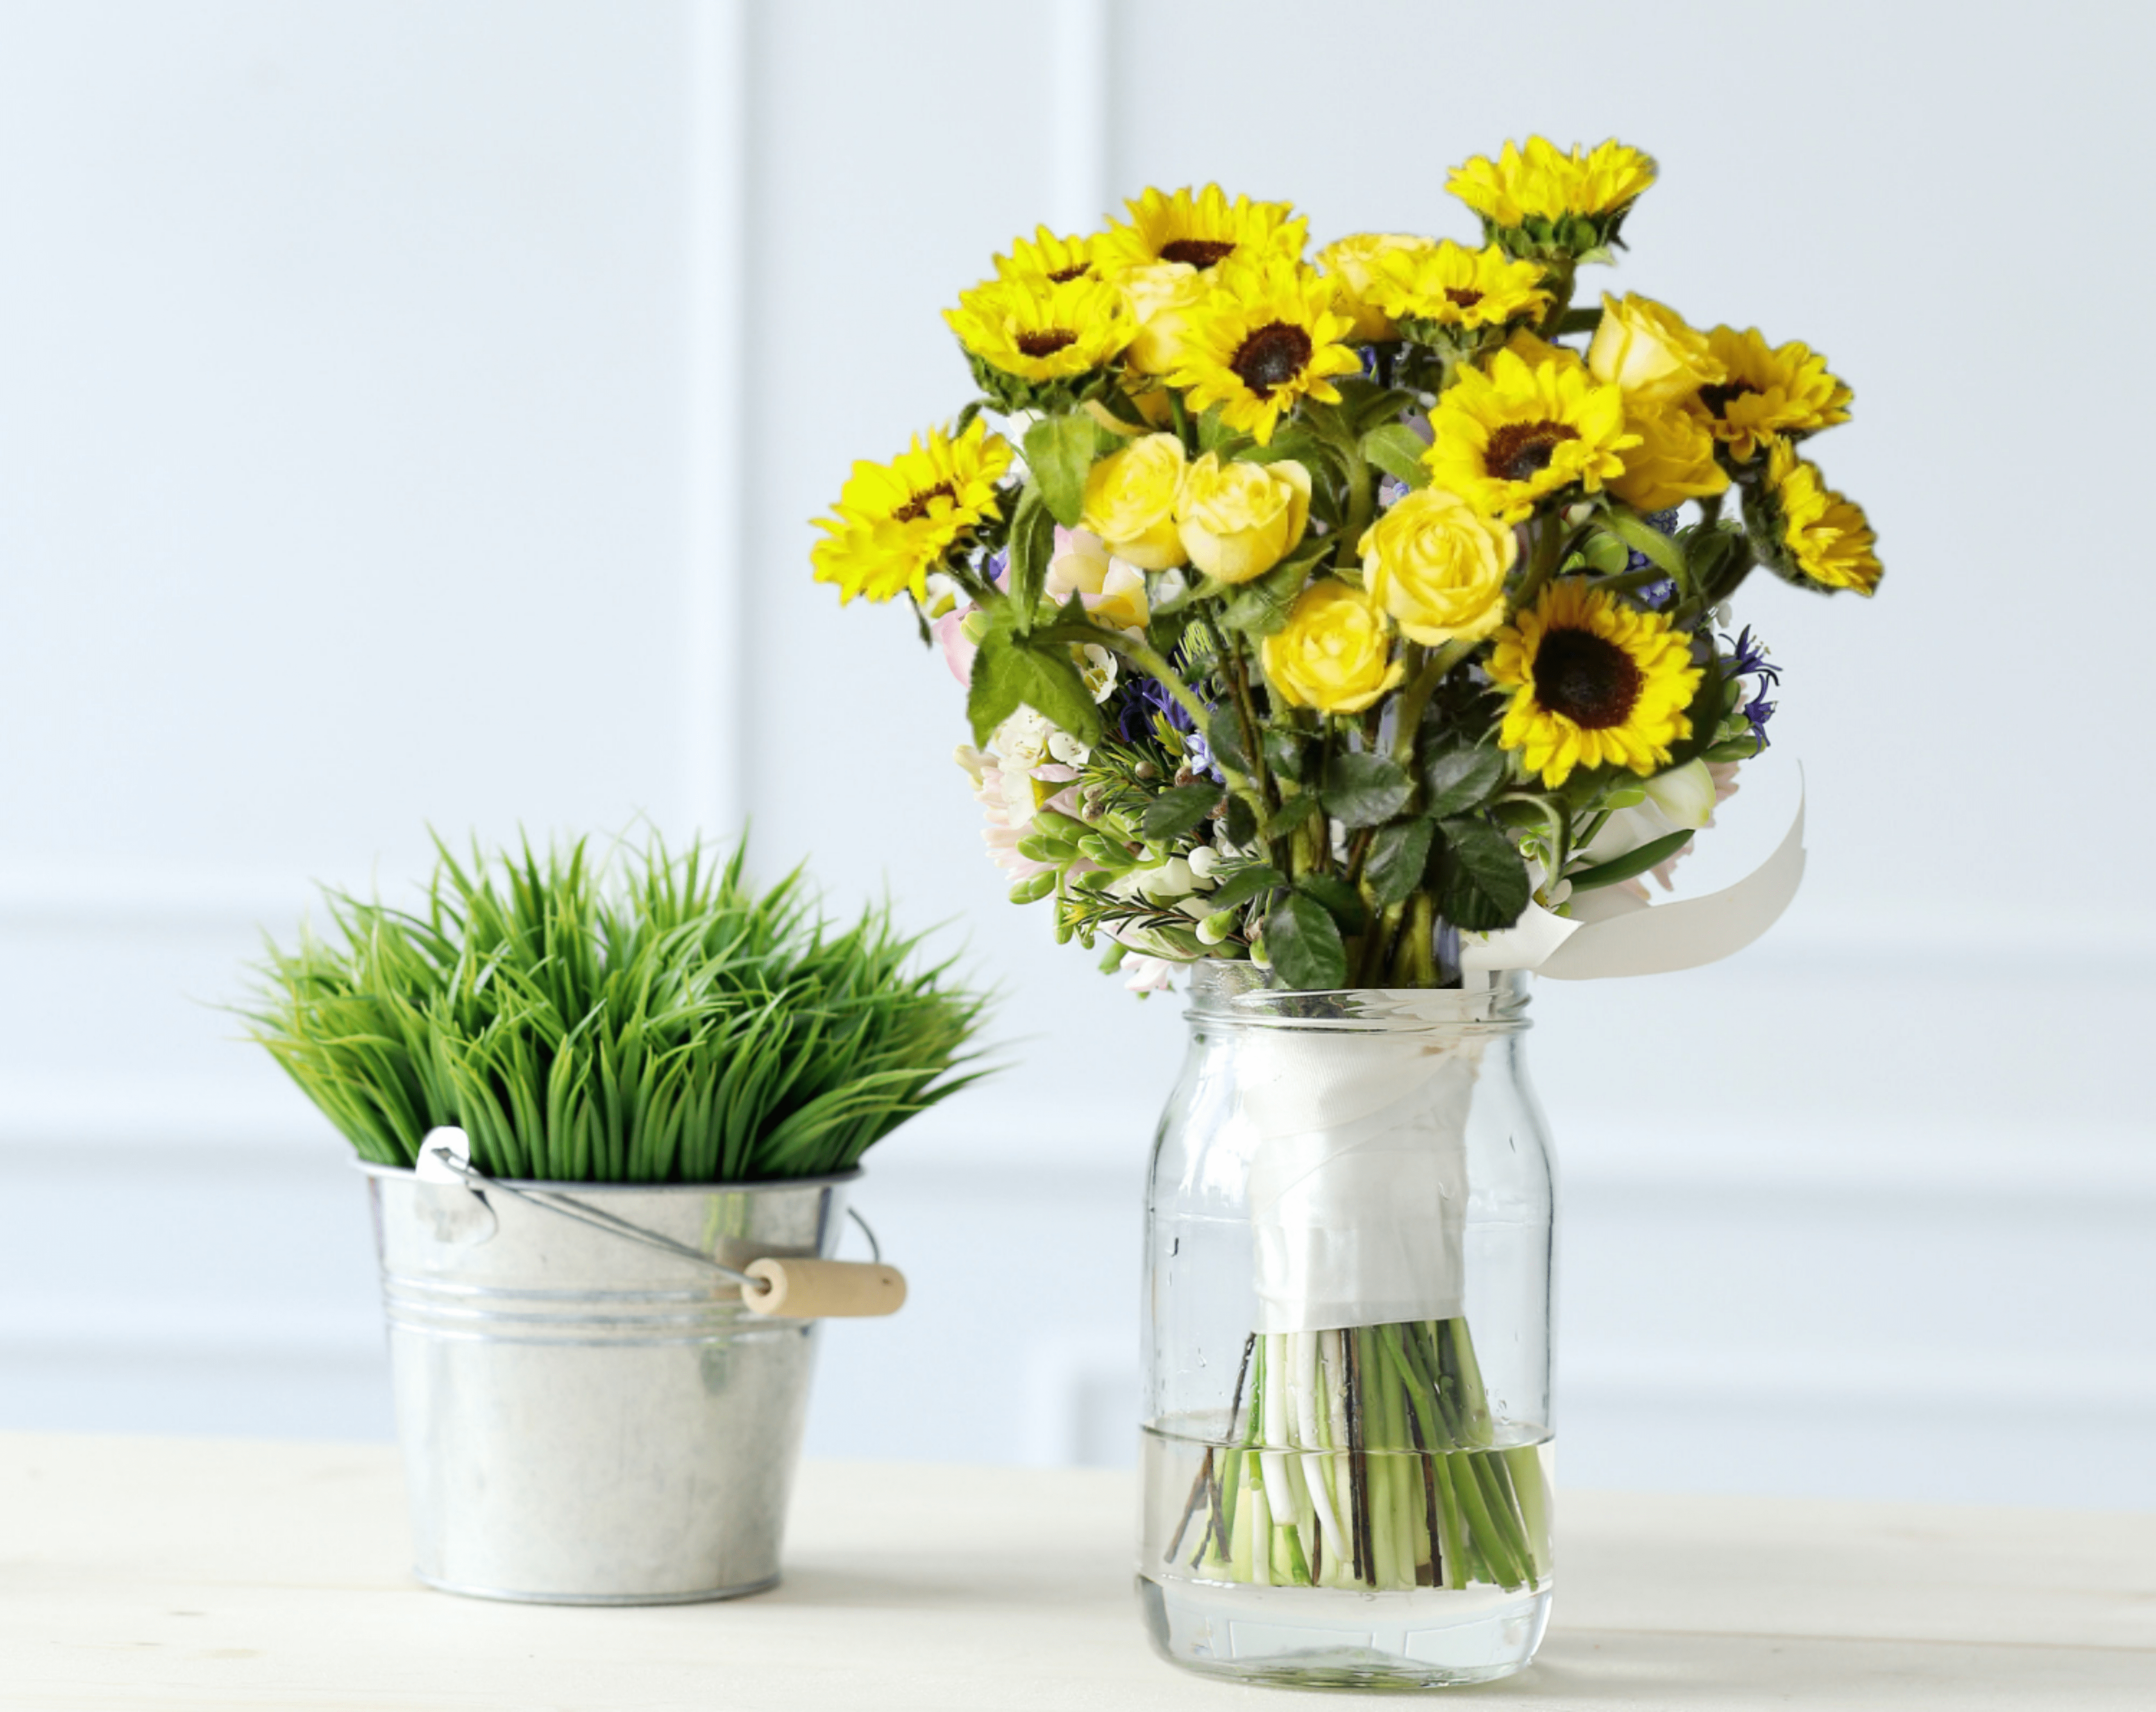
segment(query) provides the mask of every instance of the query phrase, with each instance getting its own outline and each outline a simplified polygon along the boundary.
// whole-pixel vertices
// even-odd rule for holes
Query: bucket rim
[[[843,1172],[803,1177],[736,1181],[682,1182],[679,1181],[642,1183],[600,1181],[498,1178],[494,1180],[513,1188],[536,1190],[567,1195],[624,1193],[756,1193],[837,1187],[855,1183],[865,1175],[865,1167],[858,1166]],[[388,1166],[355,1158],[349,1162],[360,1174],[384,1179],[418,1181],[414,1168]]]

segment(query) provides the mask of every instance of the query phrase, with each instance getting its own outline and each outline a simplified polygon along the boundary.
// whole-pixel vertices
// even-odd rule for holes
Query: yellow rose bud
[[[1093,464],[1086,482],[1082,526],[1099,536],[1113,556],[1145,571],[1161,571],[1181,566],[1188,560],[1177,524],[1176,507],[1188,469],[1182,442],[1171,433],[1145,435]]]
[[[1186,263],[1160,263],[1127,270],[1116,280],[1140,331],[1124,353],[1124,361],[1141,374],[1164,375],[1183,365],[1183,345],[1193,308],[1208,294],[1207,279],[1194,267]]]
[[[1265,464],[1236,461],[1223,465],[1215,454],[1207,453],[1188,466],[1177,503],[1180,538],[1191,561],[1214,580],[1229,584],[1247,582],[1271,569],[1301,541],[1307,525],[1312,483],[1307,469],[1292,459]]]
[[[1404,234],[1361,233],[1339,240],[1321,250],[1317,259],[1319,267],[1333,283],[1337,309],[1354,320],[1353,337],[1358,341],[1383,341],[1399,336],[1394,321],[1375,300],[1373,288],[1378,282],[1373,264],[1381,254],[1433,252],[1438,246],[1430,238]]]
[[[1628,402],[1654,407],[1673,402],[1727,377],[1725,366],[1713,356],[1708,340],[1666,306],[1635,294],[1621,300],[1604,295],[1603,316],[1589,350],[1588,366],[1597,381],[1618,386],[1626,395]]]
[[[1427,645],[1483,638],[1497,628],[1505,613],[1505,578],[1517,558],[1517,541],[1512,528],[1486,518],[1465,500],[1448,491],[1427,488],[1409,493],[1375,522],[1358,543],[1369,594],[1391,615],[1408,638]]]
[[[1404,674],[1402,664],[1389,662],[1389,642],[1384,613],[1368,595],[1329,578],[1312,586],[1298,597],[1284,628],[1263,640],[1260,656],[1267,679],[1275,691],[1290,704],[1332,714],[1359,713],[1398,685]]]
[[[1716,461],[1714,437],[1705,419],[1682,407],[1632,408],[1629,398],[1625,428],[1642,443],[1623,451],[1624,474],[1607,484],[1614,494],[1642,512],[1654,512],[1673,507],[1686,500],[1723,492],[1730,479]]]

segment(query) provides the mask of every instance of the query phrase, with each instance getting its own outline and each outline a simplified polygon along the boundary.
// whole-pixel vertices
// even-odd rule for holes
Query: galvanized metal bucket
[[[510,1600],[588,1604],[680,1602],[737,1597],[774,1585],[786,1508],[802,1437],[814,1351],[815,1322],[756,1316],[711,1266],[559,1216],[521,1195],[423,1181],[412,1171],[366,1166],[387,1317],[398,1424],[420,1579],[447,1591]],[[501,1187],[565,1197],[738,1269],[763,1257],[829,1257],[836,1248],[854,1173],[767,1184],[661,1187],[505,1183]]]

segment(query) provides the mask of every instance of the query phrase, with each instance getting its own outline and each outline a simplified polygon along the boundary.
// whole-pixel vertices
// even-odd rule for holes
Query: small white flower
[[[1050,734],[1047,744],[1048,752],[1057,761],[1075,768],[1083,768],[1090,757],[1090,747],[1066,732],[1058,730]]]
[[[1199,882],[1209,881],[1222,861],[1219,853],[1209,844],[1200,844],[1189,853],[1188,861],[1193,874]]]
[[[1118,674],[1117,658],[1110,651],[1098,644],[1087,643],[1082,646],[1080,666],[1081,676],[1096,704],[1105,701],[1113,691]]]

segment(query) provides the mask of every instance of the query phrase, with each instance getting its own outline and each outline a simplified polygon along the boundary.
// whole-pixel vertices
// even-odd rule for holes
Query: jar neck
[[[1358,1033],[1417,1032],[1471,1027],[1480,1033],[1527,1028],[1527,977],[1523,971],[1507,971],[1468,976],[1479,987],[1456,988],[1361,988],[1301,992],[1268,986],[1266,972],[1247,961],[1213,959],[1193,964],[1185,1016],[1194,1024],[1241,1023],[1262,1028],[1318,1028]]]

